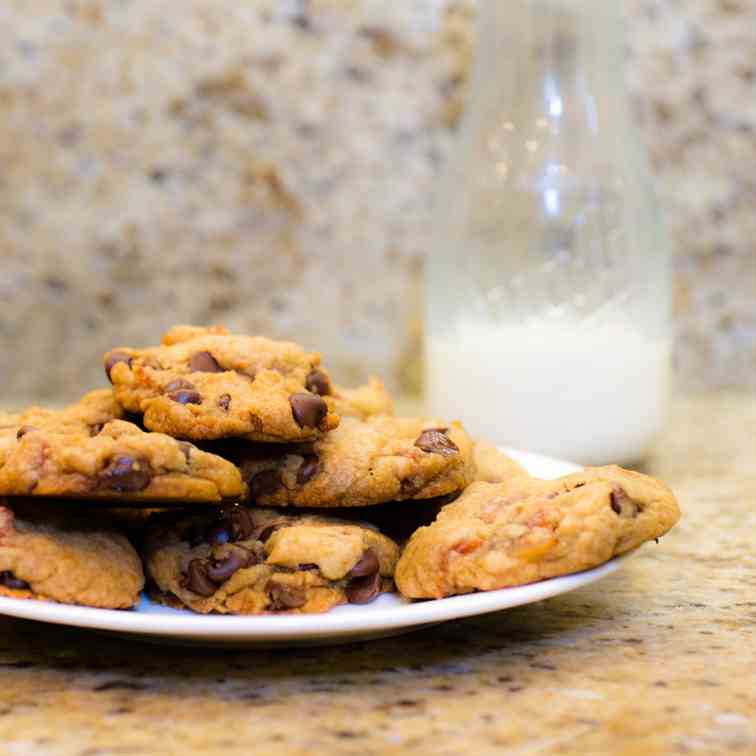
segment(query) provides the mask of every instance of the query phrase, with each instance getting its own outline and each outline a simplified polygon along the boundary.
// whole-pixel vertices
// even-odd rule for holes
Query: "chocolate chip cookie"
[[[116,609],[133,607],[137,602],[144,583],[142,565],[138,555],[127,539],[118,532],[96,522],[91,515],[79,516],[63,511],[54,511],[54,507],[11,507],[0,500],[0,595],[16,598],[50,600],[62,603]]]
[[[282,446],[274,445],[232,444],[220,452],[238,464],[249,487],[249,500],[265,506],[353,507],[411,499],[426,499],[445,495],[462,489],[473,479],[472,442],[459,424],[426,419],[375,416],[362,420],[352,417],[343,418],[339,427],[315,443]]]
[[[661,482],[643,474],[611,466],[592,468],[553,481],[525,480],[517,486],[479,482],[473,484],[455,501],[444,507],[434,523],[416,531],[404,551],[396,569],[396,585],[405,596],[413,598],[436,598],[479,590],[489,590],[529,583],[594,567],[665,533],[679,520],[679,508],[671,491]]]
[[[42,422],[35,425],[10,425],[0,430],[0,495],[77,497],[129,501],[145,500],[214,502],[243,495],[245,488],[237,468],[226,460],[163,434],[145,432],[132,423],[122,420],[112,420],[102,425],[87,425],[86,432],[69,425],[63,428],[53,422],[52,429],[47,430]]]
[[[311,515],[289,515],[270,509],[237,506],[215,515],[156,516],[154,524],[148,527],[144,550],[146,570],[157,588],[151,595],[160,602],[188,608],[201,613],[259,614],[276,612],[303,613],[323,612],[342,603],[364,604],[393,587],[392,575],[398,556],[398,545],[370,526]]]
[[[118,348],[104,355],[105,371],[113,386],[116,399],[129,411],[142,414],[145,428],[179,438],[193,440],[239,437],[257,441],[286,442],[314,440],[338,425],[338,417],[330,408],[331,381],[326,371],[320,367],[319,355],[306,352],[294,343],[240,335],[231,335],[222,327],[206,328],[178,326],[164,334],[161,346],[146,349]]]

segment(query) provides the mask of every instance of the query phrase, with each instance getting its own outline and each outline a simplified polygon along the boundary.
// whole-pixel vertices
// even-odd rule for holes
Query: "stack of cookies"
[[[0,413],[0,571],[0,594],[106,608],[132,608],[146,584],[153,600],[199,612],[246,614],[322,612],[342,603],[366,604],[383,592],[397,590],[410,599],[433,598],[518,585],[593,567],[665,533],[680,517],[674,497],[664,484],[647,476],[614,467],[591,468],[555,481],[536,480],[487,441],[470,439],[460,424],[439,418],[395,417],[394,402],[378,379],[353,390],[334,385],[319,357],[292,343],[229,333],[224,329],[178,326],[165,333],[160,346],[143,349],[120,347],[104,355],[105,371],[113,388],[96,390],[62,411],[33,407],[17,413]]]

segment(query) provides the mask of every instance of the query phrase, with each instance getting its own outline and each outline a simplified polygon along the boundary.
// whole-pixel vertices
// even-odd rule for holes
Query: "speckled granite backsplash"
[[[221,322],[235,328],[291,337],[328,354],[344,381],[378,371],[398,381],[403,357],[414,348],[411,330],[414,283],[426,250],[430,189],[450,146],[470,61],[472,2],[349,0],[284,1],[187,0],[171,8],[147,0],[71,2],[7,0],[0,4],[0,341],[4,398],[71,398],[101,380],[100,353],[115,345],[152,343],[158,330],[175,322]],[[679,385],[686,388],[756,385],[756,4],[749,0],[629,0],[630,81],[646,112],[643,127],[654,158],[660,194],[676,246]]]

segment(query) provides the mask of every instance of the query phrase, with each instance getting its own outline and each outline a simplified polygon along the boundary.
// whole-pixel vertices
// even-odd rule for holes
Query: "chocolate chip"
[[[425,484],[423,480],[417,477],[411,476],[400,481],[400,495],[403,497],[408,498],[413,496],[421,490]]]
[[[181,389],[183,390],[174,391],[168,394],[168,398],[182,405],[191,404],[202,404],[202,398],[199,392],[195,390],[189,390]]]
[[[211,353],[207,351],[204,351],[193,354],[189,361],[189,366],[192,371],[197,372],[206,372],[215,373],[225,371],[220,366]]]
[[[231,400],[231,396],[228,394],[222,394],[219,398],[217,403],[219,407],[225,411],[228,411],[230,404]]]
[[[268,526],[262,530],[258,536],[258,540],[264,543],[278,530],[283,526],[281,523],[279,523]]]
[[[331,388],[328,376],[320,370],[314,369],[308,375],[306,379],[305,385],[308,391],[322,396],[331,394]]]
[[[320,472],[320,461],[318,455],[306,455],[297,472],[297,483],[301,485],[305,484]]]
[[[30,585],[25,581],[18,578],[10,571],[2,571],[0,574],[0,584],[10,589],[19,590],[26,590],[30,588]]]
[[[424,430],[416,440],[414,445],[429,453],[435,453],[447,456],[453,455],[459,453],[459,449],[455,443],[446,435],[449,429],[441,428]]]
[[[282,583],[270,580],[267,584],[266,588],[271,601],[270,608],[276,611],[297,608],[303,606],[306,601],[305,590],[297,586]]]
[[[350,604],[364,604],[373,600],[380,593],[381,579],[380,574],[377,572],[373,574],[352,579],[346,588],[346,596]]]
[[[232,526],[234,540],[247,540],[253,535],[255,528],[254,520],[248,510],[242,507],[237,507],[230,511],[230,515]]]
[[[212,596],[216,591],[217,587],[208,577],[206,560],[200,559],[193,559],[188,563],[186,579],[183,582],[184,587],[193,592],[201,596],[206,597]]]
[[[253,566],[265,560],[266,556],[262,544],[256,543],[252,545],[237,546],[237,548],[246,554],[246,558],[245,565],[248,567]]]
[[[234,573],[247,565],[247,561],[245,557],[237,551],[230,551],[224,558],[218,559],[212,558],[206,568],[207,577],[212,581],[216,583],[222,583],[229,579]]]
[[[627,518],[634,518],[638,516],[639,507],[620,486],[615,486],[610,495],[610,501],[612,510],[619,516]]]
[[[30,432],[33,432],[39,430],[35,426],[29,425],[22,425],[18,430],[15,437],[19,440],[25,435]]]
[[[224,518],[210,528],[205,537],[205,540],[212,545],[222,545],[233,541],[233,524],[231,520]]]
[[[325,401],[318,396],[305,393],[297,393],[290,396],[289,400],[292,410],[294,418],[300,427],[318,427],[328,412],[328,407]]]
[[[97,423],[90,426],[90,436],[94,437],[98,435],[102,430],[105,424],[101,423]]]
[[[102,488],[123,493],[143,491],[150,483],[154,474],[150,465],[146,460],[126,455],[117,455],[100,475],[100,483]]]
[[[194,384],[187,380],[182,378],[177,378],[167,384],[163,389],[164,392],[167,393],[173,392],[182,389],[190,390],[194,390],[195,388]]]
[[[299,564],[297,569],[300,571],[315,571],[319,570],[319,566],[314,563],[306,563],[302,564]]]
[[[368,548],[364,553],[360,559],[354,566],[350,572],[350,576],[355,578],[360,577],[371,576],[380,570],[380,564],[378,558],[373,549]]]
[[[132,362],[132,357],[124,352],[115,351],[108,354],[105,365],[105,371],[108,378],[112,383],[111,372],[115,365],[122,362],[127,364],[127,365],[131,370]]]
[[[191,455],[192,449],[194,448],[192,444],[185,441],[178,441],[178,445],[184,456],[187,463],[189,463]]]
[[[278,470],[265,470],[253,476],[249,483],[250,493],[252,498],[256,499],[264,496],[273,494],[279,487],[282,481]]]

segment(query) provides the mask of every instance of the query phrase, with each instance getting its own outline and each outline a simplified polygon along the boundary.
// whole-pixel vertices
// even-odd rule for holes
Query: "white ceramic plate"
[[[0,597],[0,614],[22,618],[89,629],[157,642],[187,645],[262,646],[320,645],[358,641],[398,634],[449,620],[493,612],[538,601],[579,588],[602,578],[618,569],[620,560],[614,559],[598,568],[529,585],[435,600],[412,603],[395,594],[384,595],[367,605],[351,605],[338,607],[325,614],[242,617],[238,616],[200,615],[161,606],[144,597],[134,610],[122,611],[77,607],[47,602]],[[576,471],[580,468],[570,463],[526,452],[505,450],[537,477],[552,478]]]

